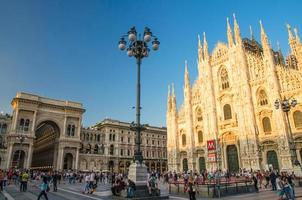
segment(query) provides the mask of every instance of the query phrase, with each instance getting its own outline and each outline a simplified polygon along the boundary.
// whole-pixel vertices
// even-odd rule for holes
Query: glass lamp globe
[[[297,105],[297,100],[295,99],[294,98],[291,102],[291,106],[294,107]]]
[[[118,46],[119,49],[121,50],[125,50],[126,46],[125,43],[121,43],[121,41]]]
[[[133,42],[134,41],[136,40],[136,36],[134,32],[130,32],[128,36],[128,39]]]
[[[130,57],[134,56],[133,55],[133,53],[131,49],[128,49],[127,51],[127,55]]]
[[[279,109],[279,101],[277,99],[274,104],[275,108],[278,109]]]
[[[157,44],[153,44],[152,47],[152,49],[156,51],[157,50],[159,49],[159,45]]]
[[[160,43],[157,39],[156,37],[152,43],[152,47],[154,51],[155,49],[155,51],[159,49],[159,45]]]
[[[144,36],[144,41],[146,42],[150,42],[151,41],[151,37],[150,33],[146,33]]]

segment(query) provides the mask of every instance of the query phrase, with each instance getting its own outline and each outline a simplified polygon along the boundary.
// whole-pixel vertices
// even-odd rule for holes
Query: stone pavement
[[[51,191],[48,194],[49,200],[74,200],[72,199],[81,200],[106,200],[113,199],[111,193],[110,189],[111,185],[109,184],[102,184],[98,187],[96,192],[92,195],[82,194],[83,184],[76,183],[72,184],[64,183],[66,184],[60,184],[58,188],[58,192],[53,192],[51,187]],[[6,200],[37,200],[37,197],[40,191],[38,187],[39,183],[35,182],[29,183],[28,192],[20,192],[18,186],[12,184],[7,187],[4,193],[0,193],[0,200],[5,200],[4,195],[9,198]],[[277,195],[275,191],[273,191],[266,189],[268,190],[262,190],[258,193],[253,193],[236,195],[225,197],[219,199],[225,200],[234,199],[234,200],[238,199],[250,200],[277,199]],[[181,195],[171,195],[169,199],[176,200],[188,200],[188,194],[183,194]],[[296,187],[296,193],[297,199],[302,199],[302,187]],[[168,194],[168,186],[161,184],[160,188],[163,194]],[[211,199],[209,198],[197,198],[201,200]]]

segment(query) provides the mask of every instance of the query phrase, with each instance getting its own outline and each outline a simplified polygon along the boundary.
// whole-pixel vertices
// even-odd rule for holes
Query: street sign
[[[208,140],[207,143],[207,147],[208,151],[216,150],[216,140]]]

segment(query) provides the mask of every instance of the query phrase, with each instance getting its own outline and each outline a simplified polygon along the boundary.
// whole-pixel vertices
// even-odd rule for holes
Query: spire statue
[[[229,18],[227,18],[227,31],[228,45],[230,47],[232,47],[234,44],[233,36],[229,21]]]
[[[234,32],[235,40],[236,44],[240,44],[242,43],[240,29],[236,19],[235,14],[233,14],[234,24]]]
[[[206,41],[206,36],[205,32],[203,33],[204,39],[204,59],[207,60],[209,59],[208,46],[207,39]]]

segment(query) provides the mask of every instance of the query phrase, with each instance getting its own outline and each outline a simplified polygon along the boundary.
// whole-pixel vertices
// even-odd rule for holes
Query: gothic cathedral
[[[208,46],[205,33],[202,44],[199,37],[198,46],[198,77],[192,86],[190,83],[187,62],[185,65],[184,102],[177,110],[174,88],[173,84],[171,91],[169,86],[166,122],[167,126],[167,137],[168,165],[169,171],[181,171],[192,170],[198,172],[205,169],[209,171],[220,169],[235,172],[241,169],[266,170],[270,169],[287,170],[292,170],[301,163],[302,151],[302,45],[296,29],[293,36],[291,26],[287,25],[288,37],[291,52],[285,59],[280,50],[273,50],[260,20],[261,36],[261,45],[253,38],[241,38],[239,26],[234,15],[234,27],[233,32],[227,18],[227,44],[218,42],[212,53],[208,53]]]

